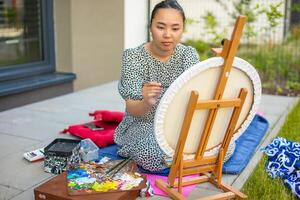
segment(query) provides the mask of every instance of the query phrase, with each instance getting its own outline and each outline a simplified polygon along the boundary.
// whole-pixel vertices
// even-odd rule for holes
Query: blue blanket
[[[261,150],[268,156],[268,160],[266,164],[265,168],[269,176],[273,178],[279,177],[283,179],[285,184],[287,185],[298,198],[300,198],[300,143],[287,140],[284,138],[279,137],[274,139],[271,143],[262,149]]]
[[[257,147],[264,136],[268,129],[269,125],[268,121],[264,118],[262,116],[256,115],[248,127],[245,131],[236,141],[236,148],[234,153],[230,159],[223,165],[223,173],[234,174],[239,174],[247,165],[249,161],[252,157]]]
[[[252,121],[249,126],[236,142],[236,148],[234,153],[230,159],[224,164],[223,171],[225,173],[230,173],[237,174],[241,172],[245,167],[248,163],[254,152],[254,151],[264,135],[267,130],[269,125],[266,119],[258,115],[256,115]],[[111,145],[107,147],[100,149],[99,154],[99,159],[105,156],[109,157],[114,160],[123,158],[117,155],[117,145]],[[159,172],[151,172],[144,169],[140,167],[141,172],[154,174],[167,176],[169,173],[169,169],[166,169]]]

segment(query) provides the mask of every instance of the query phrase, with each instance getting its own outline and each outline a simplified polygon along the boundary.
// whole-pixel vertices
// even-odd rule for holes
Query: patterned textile
[[[285,184],[291,189],[293,193],[295,193],[298,198],[300,198],[300,143],[287,140],[284,138],[279,137],[274,139],[271,143],[262,149],[261,150],[268,156],[268,160],[265,167],[268,174],[273,178],[279,177],[283,179]]]

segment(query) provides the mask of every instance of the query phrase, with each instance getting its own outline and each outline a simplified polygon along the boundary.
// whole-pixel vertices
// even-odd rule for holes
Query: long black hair
[[[184,11],[182,7],[180,5],[176,0],[165,0],[161,2],[157,4],[156,4],[151,14],[150,22],[150,26],[151,26],[153,19],[155,15],[159,9],[170,8],[171,8],[175,9],[179,11],[183,19],[183,24],[185,24],[185,20],[186,20]]]

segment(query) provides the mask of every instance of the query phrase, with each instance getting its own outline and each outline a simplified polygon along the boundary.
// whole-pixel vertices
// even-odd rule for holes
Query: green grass
[[[268,176],[264,168],[267,158],[265,154],[254,171],[245,184],[242,190],[248,197],[249,200],[297,200],[296,196],[286,187],[281,179],[273,179]],[[300,100],[289,114],[285,122],[278,135],[289,140],[300,142]]]

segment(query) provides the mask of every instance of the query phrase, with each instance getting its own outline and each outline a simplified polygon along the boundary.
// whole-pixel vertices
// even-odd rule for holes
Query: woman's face
[[[164,8],[158,10],[153,18],[150,30],[152,34],[153,41],[152,42],[155,47],[159,50],[163,52],[173,52],[173,50],[177,44],[180,40],[182,36],[184,24],[183,23],[183,19],[181,13],[175,9],[171,8]]]

